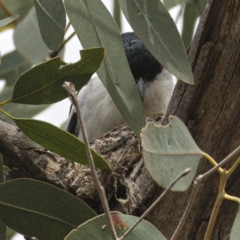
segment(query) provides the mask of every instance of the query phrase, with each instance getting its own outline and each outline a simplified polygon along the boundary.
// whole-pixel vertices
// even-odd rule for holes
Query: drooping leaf
[[[77,240],[81,239],[102,240],[112,240],[112,236],[110,230],[108,226],[106,226],[107,223],[105,215],[100,215],[86,222],[79,226],[77,230],[73,230],[64,240]],[[166,238],[150,223],[143,219],[132,232],[124,239],[129,240],[166,240]],[[127,231],[129,227],[135,223],[138,219],[137,217],[123,214],[119,212],[112,212],[113,217],[117,218],[117,222],[115,226],[118,237],[120,237]]]
[[[65,81],[69,81],[75,84],[76,89],[78,90],[85,85],[92,75],[99,67],[103,58],[104,54],[104,48],[92,48],[94,49],[81,50],[81,56],[82,56],[81,60],[73,64],[68,64],[62,61],[59,57],[52,59],[47,62],[38,65],[34,67],[20,76],[14,87],[13,93],[11,101],[16,103],[35,104],[48,104],[56,102],[68,97],[67,92],[61,87]]]
[[[16,124],[25,135],[34,141],[41,145],[47,149],[60,155],[72,161],[77,162],[81,164],[88,165],[88,161],[84,145],[79,139],[65,131],[49,123],[37,120],[13,118],[13,119]],[[111,168],[103,158],[92,150],[92,156],[93,154],[94,161],[96,168],[105,169],[110,170]]]
[[[234,221],[234,223],[231,230],[230,240],[238,240],[240,235],[240,226],[239,228],[240,224],[240,207],[238,207],[238,211]]]
[[[0,20],[0,28],[1,28],[11,23],[18,18],[18,15],[14,15],[14,16],[9,17],[2,20]]]
[[[14,15],[19,15],[19,16],[18,20],[21,21],[29,11],[31,7],[32,7],[34,3],[33,0],[1,0],[10,12]],[[8,17],[8,16],[5,11],[1,8],[0,9],[0,19],[2,19]]]
[[[18,77],[25,71],[31,67],[31,64],[18,53],[19,52],[15,50],[7,54],[2,57],[2,63],[0,67],[0,79],[5,79],[6,81],[6,85],[10,85],[14,84]]]
[[[5,240],[6,238],[6,228],[5,224],[3,224],[0,220],[0,239]],[[4,180],[3,172],[4,174],[3,169],[3,160],[1,152],[0,155],[0,182],[1,184]]]
[[[152,123],[148,123],[146,127],[143,129],[142,134],[143,156],[145,165],[153,179],[157,182],[157,184],[164,188],[168,187],[179,174],[183,172],[186,168],[191,167],[191,171],[188,175],[181,179],[176,183],[172,189],[178,191],[185,191],[190,185],[195,176],[196,171],[200,160],[202,156],[202,152],[196,144],[192,138],[187,128],[179,118],[175,117],[169,117],[169,124],[166,126],[159,126]]]
[[[193,35],[195,23],[199,15],[196,4],[193,2],[189,2],[191,3],[186,3],[183,16],[183,25],[182,38],[186,49],[187,49],[193,37]]]
[[[168,12],[162,3],[158,0],[131,0],[133,1],[125,0],[118,0],[125,16],[133,29],[135,33],[141,40],[148,49],[159,62],[170,72],[179,79],[189,84],[194,84],[193,76],[190,63],[188,60],[187,55],[180,36],[176,26],[173,20]]]
[[[191,0],[163,0],[163,2],[165,6],[168,10],[178,5],[179,4],[187,3],[188,2],[193,1]]]
[[[0,184],[0,221],[4,222],[6,225],[20,233],[30,236],[34,236],[40,239],[49,240],[59,240],[64,238],[70,231],[86,221],[96,216],[95,212],[91,209],[81,200],[66,192],[48,184],[34,180],[26,179],[19,179]]]
[[[64,7],[63,2],[62,0],[36,0],[34,1],[40,30],[43,40],[49,49],[53,50],[57,50],[60,45],[62,42],[64,37],[66,21],[66,16]]]
[[[88,48],[92,47],[101,46],[105,48],[105,55],[103,63],[97,72],[101,80],[113,99],[116,105],[125,119],[131,127],[137,136],[139,136],[140,131],[145,124],[142,112],[142,105],[137,88],[129,67],[118,28],[110,13],[108,11],[101,0],[85,0],[81,1],[75,0],[65,0],[65,5],[69,19],[79,37],[80,41],[84,48]]]
[[[46,46],[41,37],[38,25],[37,18],[35,10],[35,8],[32,8],[22,21],[18,24],[14,32],[14,43],[18,52],[29,62],[33,65],[44,61],[48,55],[49,55],[50,51]]]

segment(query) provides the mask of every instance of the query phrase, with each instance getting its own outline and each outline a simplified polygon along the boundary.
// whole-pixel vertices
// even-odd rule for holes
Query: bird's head
[[[162,71],[162,65],[157,61],[136,36],[133,32],[129,32],[122,34],[122,38],[124,47],[130,68],[138,87],[141,96],[142,102],[144,98],[144,93],[146,89],[150,82],[154,80],[158,74]]]

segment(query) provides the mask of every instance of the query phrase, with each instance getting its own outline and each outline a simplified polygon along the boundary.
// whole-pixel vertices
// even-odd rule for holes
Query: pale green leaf
[[[67,93],[62,86],[65,81],[69,81],[75,84],[76,89],[78,90],[86,84],[91,77],[94,72],[98,69],[102,61],[104,54],[104,48],[92,48],[94,49],[81,50],[81,60],[73,64],[68,64],[64,62],[58,57],[38,65],[34,67],[20,76],[14,87],[13,93],[11,101],[16,103],[35,104],[48,104],[56,102],[68,97]]]
[[[24,71],[28,70],[31,66],[31,64],[18,53],[19,52],[15,50],[7,54],[2,57],[2,63],[0,67],[0,79],[5,79],[7,85],[11,85],[14,84],[17,79]]]
[[[61,0],[36,0],[34,1],[40,30],[43,40],[49,49],[53,50],[57,50],[60,45],[62,42],[64,37],[66,21],[66,16],[63,1]]]
[[[1,240],[5,240],[6,238],[6,228],[5,224],[3,224],[0,220],[0,238]],[[4,180],[4,179],[3,172],[4,174],[3,167],[3,160],[1,152],[0,153],[0,182],[1,184]]]
[[[188,60],[187,55],[180,36],[176,26],[173,20],[168,12],[162,3],[158,0],[131,0],[133,1],[125,0],[119,0],[119,2],[124,14],[134,31],[136,35],[140,38],[143,43],[152,54],[166,69],[179,79],[189,84],[194,84],[193,77],[190,63]]]
[[[39,30],[35,8],[32,8],[26,16],[17,26],[14,32],[14,43],[18,52],[29,62],[33,65],[44,61],[48,55],[49,55],[50,51],[46,46],[41,37],[40,31]]]
[[[163,2],[165,6],[168,10],[180,4],[182,4],[187,3],[193,1],[191,0],[163,0]]]
[[[36,238],[47,240],[59,240],[64,238],[70,231],[86,221],[96,216],[95,212],[87,206],[84,202],[70,194],[51,185],[34,180],[26,179],[19,179],[0,184],[0,221],[4,222],[9,227],[24,235],[38,237]]]
[[[85,0],[81,1],[75,0],[65,0],[65,4],[68,16],[84,48],[88,48],[92,47],[101,46],[105,48],[105,56],[102,64],[97,73],[123,116],[138,137],[140,132],[140,131],[145,124],[142,111],[142,105],[136,85],[128,64],[121,37],[117,26],[111,15],[100,0]]]
[[[160,126],[153,123],[148,123],[146,127],[143,129],[142,134],[143,156],[145,165],[150,174],[157,184],[164,188],[168,187],[173,181],[178,176],[187,168],[191,167],[191,170],[189,174],[177,182],[172,189],[178,191],[185,191],[190,185],[195,176],[196,171],[200,160],[202,156],[202,152],[196,144],[192,138],[187,128],[179,118],[175,117],[169,117],[169,124],[166,126]]]
[[[88,165],[88,161],[86,153],[84,144],[77,138],[69,133],[49,123],[37,120],[26,119],[12,118],[16,124],[25,135],[34,141],[47,149],[60,155],[72,161],[77,162],[81,164]],[[96,168],[104,169],[109,170],[111,169],[107,162],[98,154],[92,150],[93,157]]]
[[[79,226],[77,230],[73,230],[64,240],[78,240],[82,239],[101,240],[112,240],[112,236],[109,227],[105,225],[107,225],[106,215],[100,215],[86,222]],[[150,223],[143,219],[136,227],[125,239],[128,240],[166,240],[166,238],[162,235],[160,231]],[[116,226],[116,231],[119,238],[127,231],[129,227],[133,225],[138,219],[137,217],[123,214],[119,212],[111,212],[113,218],[116,218],[115,223],[120,226]],[[123,228],[124,223],[127,229]]]
[[[1,28],[11,23],[18,18],[18,15],[14,15],[14,16],[9,17],[2,20],[0,20],[0,28]]]

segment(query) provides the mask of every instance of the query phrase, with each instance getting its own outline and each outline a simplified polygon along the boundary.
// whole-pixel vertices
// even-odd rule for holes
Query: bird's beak
[[[137,82],[138,89],[141,97],[142,103],[144,100],[144,94],[147,87],[147,84],[149,83],[145,82],[141,77]]]

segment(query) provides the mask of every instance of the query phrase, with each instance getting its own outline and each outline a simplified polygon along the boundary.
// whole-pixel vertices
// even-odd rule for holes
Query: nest
[[[151,197],[154,189],[156,187],[154,183],[143,164],[142,155],[141,144],[132,131],[130,127],[125,124],[115,128],[90,144],[91,148],[99,154],[108,162],[112,169],[112,171],[102,170],[97,170],[98,177],[102,185],[105,189],[107,198],[111,206],[111,209],[118,210],[128,214],[133,214],[136,209],[143,211],[145,210],[144,203],[147,199]],[[60,168],[63,170],[63,179],[67,181],[78,197],[86,201],[93,200],[95,204],[100,202],[98,194],[93,182],[90,169],[88,166],[80,165],[76,163],[69,162]],[[146,117],[146,121],[153,121],[158,123],[162,121],[163,113],[159,113],[157,114],[149,115]]]

